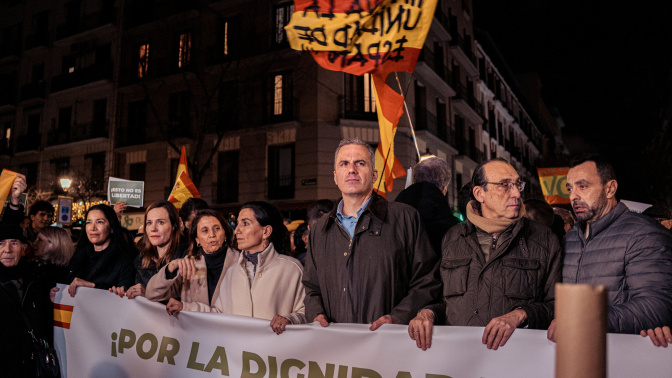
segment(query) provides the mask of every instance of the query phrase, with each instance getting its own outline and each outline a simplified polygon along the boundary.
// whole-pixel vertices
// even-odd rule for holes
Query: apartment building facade
[[[30,186],[46,192],[59,192],[58,178],[67,176],[85,183],[90,192],[103,198],[108,176],[145,181],[145,204],[166,198],[174,181],[179,155],[176,148],[186,146],[192,167],[191,173],[203,198],[214,206],[232,211],[248,200],[269,200],[284,209],[303,209],[319,198],[338,198],[339,193],[333,181],[333,152],[340,138],[356,136],[376,146],[379,138],[371,76],[355,76],[321,69],[308,54],[289,49],[284,29],[293,13],[292,1],[258,0],[253,9],[243,0],[184,2],[171,0],[137,1],[112,0],[30,1],[5,1],[0,7],[1,38],[0,79],[6,89],[0,97],[0,165],[26,174]],[[502,157],[513,163],[533,189],[528,195],[541,196],[535,167],[563,150],[545,148],[549,141],[562,144],[515,92],[475,38],[471,0],[440,1],[415,72],[392,75],[389,84],[406,96],[407,113],[400,118],[394,150],[405,168],[412,167],[418,159],[410,127],[414,127],[420,154],[431,153],[447,160],[455,172],[447,198],[455,208],[458,189],[469,180],[477,164],[492,157]],[[404,178],[396,180],[392,200],[405,184]]]

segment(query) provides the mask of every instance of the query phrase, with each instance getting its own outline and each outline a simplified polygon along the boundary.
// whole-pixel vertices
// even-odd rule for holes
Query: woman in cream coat
[[[218,297],[213,299],[213,305],[209,311],[246,316],[269,320],[271,328],[278,334],[283,332],[287,324],[298,324],[305,323],[304,306],[304,288],[302,282],[303,267],[299,261],[284,254],[289,250],[288,233],[278,209],[265,201],[247,202],[240,211],[234,239],[234,263],[228,268],[220,281]]]
[[[209,209],[198,212],[191,225],[190,232],[191,245],[188,253],[184,258],[174,259],[164,266],[149,280],[146,290],[146,298],[153,301],[167,301],[166,311],[171,315],[175,315],[181,311],[208,311],[214,299],[218,298],[219,284],[227,268],[234,262],[238,255],[233,252],[229,246],[232,236],[232,230],[219,212]]]

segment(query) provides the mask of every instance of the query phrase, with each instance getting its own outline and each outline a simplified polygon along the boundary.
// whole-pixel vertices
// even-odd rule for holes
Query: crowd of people
[[[75,244],[64,229],[50,226],[54,208],[42,200],[31,205],[27,218],[19,200],[26,187],[25,178],[19,174],[13,185],[0,227],[0,302],[5,310],[0,317],[0,361],[10,376],[30,376],[30,336],[27,327],[39,338],[51,343],[53,318],[51,309],[57,282],[68,285],[68,294],[75,297],[80,287],[102,289],[131,300],[140,296],[164,304],[170,317],[185,311],[217,312],[265,319],[276,334],[283,333],[288,325],[314,322],[325,328],[332,322],[369,324],[371,332],[386,324],[407,324],[410,338],[423,350],[431,347],[433,326],[442,325],[485,327],[481,342],[491,350],[504,346],[516,328],[547,329],[549,340],[555,340],[554,300],[556,282],[604,285],[609,289],[607,332],[639,334],[664,347],[672,342],[672,233],[651,216],[630,212],[616,197],[618,183],[612,167],[598,155],[583,156],[571,162],[567,180],[572,210],[552,207],[542,200],[520,198],[526,186],[513,166],[500,158],[481,163],[474,171],[471,182],[460,191],[459,205],[466,219],[461,222],[454,217],[446,199],[451,173],[448,163],[436,157],[421,161],[413,170],[413,183],[391,202],[372,190],[378,176],[373,148],[359,139],[344,139],[334,155],[334,181],[343,196],[337,201],[319,200],[308,209],[306,222],[286,225],[278,208],[267,202],[255,201],[244,204],[237,215],[225,216],[200,199],[188,199],[179,210],[169,201],[154,202],[147,207],[142,233],[136,239],[118,220],[126,204],[95,205],[86,211],[84,229]],[[24,315],[31,325],[24,326]]]

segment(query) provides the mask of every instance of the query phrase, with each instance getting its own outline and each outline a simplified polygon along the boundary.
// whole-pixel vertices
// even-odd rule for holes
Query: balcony
[[[445,67],[436,68],[435,60],[433,53],[426,48],[423,48],[419,57],[418,64],[416,65],[415,72],[422,77],[426,78],[426,82],[431,84],[447,97],[453,97],[456,93],[452,86],[452,77],[450,71]]]
[[[53,77],[51,87],[51,93],[52,93],[76,87],[102,80],[112,80],[112,65],[111,61],[106,63],[96,64],[82,69],[76,70],[72,73],[68,73]]]
[[[481,118],[482,108],[480,113],[475,109],[477,105],[483,108],[476,100],[473,93],[469,91],[464,85],[461,84],[457,86],[457,94],[453,101],[454,110],[467,120],[472,124],[478,124],[482,123],[484,118]]]
[[[471,46],[471,39],[465,39],[459,33],[451,34],[452,38],[450,42],[450,50],[454,57],[465,70],[468,76],[473,77],[478,76],[479,72],[476,66],[476,59]]]
[[[116,15],[116,9],[112,8],[111,10],[101,10],[101,11],[86,15],[75,22],[66,23],[58,25],[56,29],[56,40],[60,40],[66,38],[106,25],[115,23]]]
[[[30,151],[39,149],[41,144],[42,135],[38,133],[39,134],[25,135],[19,136],[17,139],[16,151],[19,152]]]
[[[97,138],[108,138],[107,123],[103,124],[104,125],[89,123],[73,125],[70,130],[50,130],[47,135],[47,146],[52,146],[64,144]]]
[[[49,33],[32,34],[26,37],[25,46],[26,50],[38,47],[47,47],[49,44]]]
[[[33,99],[44,99],[46,92],[46,84],[43,80],[38,82],[35,82],[23,85],[20,91],[20,100],[23,101]]]

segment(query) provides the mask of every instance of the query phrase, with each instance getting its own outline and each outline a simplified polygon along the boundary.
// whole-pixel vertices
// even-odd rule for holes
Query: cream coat
[[[247,261],[241,252],[233,251],[234,261],[220,280],[218,289],[213,297],[213,306],[208,309],[201,307],[198,311],[207,311],[238,315],[270,320],[277,314],[285,317],[293,324],[305,323],[304,298],[305,294],[302,282],[303,270],[299,261],[291,257],[277,253],[272,243],[265,250],[260,252],[256,273],[251,284],[246,267]]]
[[[180,274],[171,279],[166,279],[166,270],[168,265],[161,268],[150,280],[147,285],[145,294],[147,299],[154,301],[165,301],[171,298],[181,298],[183,305],[183,311],[196,311],[207,312],[210,308],[210,303],[208,299],[207,272],[204,257],[194,261],[197,271],[196,276],[185,282]],[[239,252],[229,248],[226,254],[222,273],[219,278],[220,283],[227,270],[238,258]],[[219,283],[213,295],[213,300],[219,296],[219,290],[220,286]]]

